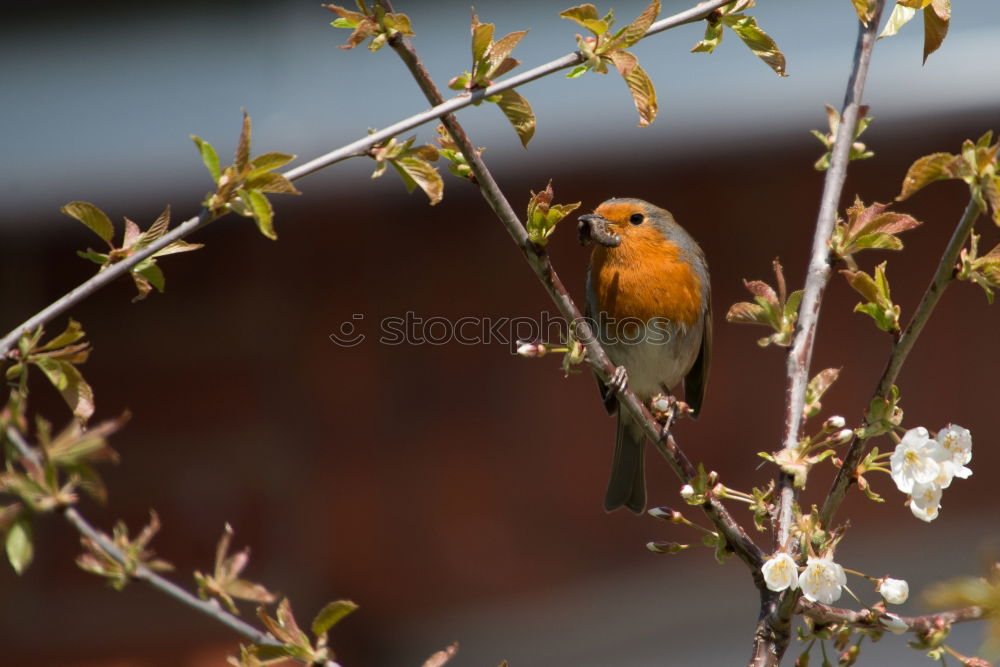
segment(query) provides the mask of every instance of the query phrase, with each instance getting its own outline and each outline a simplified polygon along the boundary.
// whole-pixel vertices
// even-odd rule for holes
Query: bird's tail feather
[[[645,436],[641,428],[620,411],[618,417],[616,443],[611,474],[604,502],[605,510],[609,512],[623,506],[638,514],[644,510],[646,499],[644,479],[644,454]]]

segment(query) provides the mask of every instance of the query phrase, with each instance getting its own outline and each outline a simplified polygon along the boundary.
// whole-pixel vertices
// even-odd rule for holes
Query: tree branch
[[[837,216],[865,82],[885,0],[876,0],[873,15],[867,25],[859,24],[859,32],[836,139],[831,151],[831,163],[824,180],[824,186],[814,236],[811,257],[799,313],[796,333],[787,357],[786,409],[783,447],[789,450],[798,446],[803,419],[803,410],[811,360],[821,304],[831,270],[829,243]],[[774,536],[774,548],[778,550],[787,546],[794,493],[791,477],[783,472],[778,479],[778,505],[775,520],[778,528]]]
[[[292,182],[318,170],[349,158],[365,155],[371,147],[409,130],[470,105],[481,102],[484,98],[522,85],[582,62],[584,58],[578,50],[483,89],[458,95],[444,102],[439,95],[433,108],[400,121],[287,171],[282,174]],[[183,238],[211,220],[207,211],[203,210],[142,250],[98,273],[13,329],[0,340],[0,359],[6,356],[23,332],[33,330],[65,312],[117,278],[129,272],[134,266],[171,243]],[[732,0],[711,0],[654,23],[644,36],[649,36],[680,25],[701,19]]]
[[[529,241],[523,225],[461,126],[453,115],[442,116],[442,122],[468,162],[484,198],[505,227],[564,318],[579,332],[578,337],[587,349],[587,361],[602,380],[607,380],[615,369],[552,266],[545,250]],[[619,404],[645,425],[647,434],[678,476],[687,483],[698,473],[670,436],[663,438],[663,429],[631,390],[627,389],[619,395]],[[731,516],[718,499],[711,498],[701,507],[723,535],[736,554],[749,565],[759,586],[763,585],[758,574],[763,554],[743,529]],[[440,106],[441,96],[408,39],[398,34],[390,43],[407,66],[430,103]],[[703,17],[726,2],[710,2],[656,23],[647,31],[648,35]],[[377,0],[389,12],[393,11],[390,0]]]
[[[959,255],[969,236],[976,220],[982,211],[973,196],[969,201],[938,264],[933,277],[902,335],[894,344],[885,368],[874,394],[875,397],[887,397],[905,361],[947,286],[954,278]],[[851,442],[821,511],[821,521],[825,527],[830,524],[850,485],[855,479],[854,472],[864,453],[866,441],[855,437]]]
[[[886,625],[878,621],[887,615],[881,615],[870,609],[857,611],[830,606],[800,598],[795,612],[809,617],[821,624],[849,624],[854,627],[887,629]],[[890,614],[891,618],[906,624],[907,628],[902,632],[926,633],[944,625],[979,620],[989,615],[988,609],[977,606],[968,607],[912,617]]]

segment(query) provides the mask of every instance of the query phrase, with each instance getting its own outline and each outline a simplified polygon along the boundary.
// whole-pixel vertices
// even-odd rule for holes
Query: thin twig
[[[976,220],[982,212],[975,198],[971,197],[938,264],[934,275],[903,333],[894,344],[885,368],[874,394],[875,397],[887,397],[907,357],[946,288],[954,278],[959,255],[969,236]],[[855,437],[844,456],[842,465],[825,500],[820,516],[822,524],[826,526],[830,524],[850,485],[855,479],[854,472],[864,453],[865,441]]]
[[[447,115],[467,106],[481,102],[484,98],[525,84],[582,62],[584,57],[578,50],[483,89],[458,95],[445,102],[436,103],[433,108],[400,121],[287,171],[282,174],[292,182],[318,170],[349,158],[366,155],[371,147],[418,126]],[[142,250],[98,273],[15,328],[0,340],[0,360],[4,357],[24,332],[33,330],[65,312],[70,308],[129,271],[140,262],[173,242],[186,236],[208,222],[211,218],[204,210]],[[643,37],[649,36],[677,26],[699,20],[732,0],[712,0],[654,23]]]
[[[274,637],[257,629],[224,610],[213,600],[202,600],[139,563],[132,563],[110,539],[91,525],[74,507],[68,506],[62,510],[63,515],[80,533],[94,542],[109,556],[121,564],[130,567],[130,574],[133,578],[144,581],[153,588],[210,617],[249,639],[255,644],[278,646],[282,645]],[[29,445],[14,427],[9,426],[6,431],[7,437],[21,455],[36,465],[42,465],[42,460],[37,451]]]
[[[607,380],[615,369],[552,266],[545,250],[529,241],[524,226],[457,120],[451,115],[442,117],[442,122],[468,162],[483,196],[509,233],[563,316],[575,327],[587,350],[587,359],[600,378]],[[643,404],[629,389],[619,394],[619,404],[645,425],[647,433],[681,480],[690,481],[697,473],[696,469],[679,449],[671,436],[663,439],[662,429]],[[761,551],[717,499],[711,497],[702,508],[724,536],[735,553],[751,567],[756,579],[762,559]],[[400,35],[390,42],[409,69],[431,104],[438,104],[441,97],[409,41]],[[678,15],[684,19],[673,17],[656,23],[647,35],[703,16],[713,10],[713,2]],[[388,11],[393,11],[390,0],[377,0]]]
[[[858,628],[886,628],[879,621],[880,615],[870,609],[858,611],[834,607],[800,598],[795,612],[809,617],[821,624],[845,623]],[[928,632],[943,625],[980,620],[991,613],[984,608],[976,605],[963,608],[945,611],[915,617],[892,615],[896,619],[907,625],[907,631],[920,634]]]
[[[867,25],[859,24],[859,32],[836,139],[831,151],[831,163],[826,173],[804,292],[799,310],[798,326],[787,358],[787,376],[785,425],[783,447],[791,450],[798,446],[802,424],[805,394],[822,298],[831,272],[829,242],[835,223],[845,180],[851,146],[858,119],[863,90],[885,0],[877,0],[872,17]],[[774,536],[774,548],[778,550],[787,546],[794,492],[790,476],[782,472],[778,481],[778,505],[775,520],[778,526]]]

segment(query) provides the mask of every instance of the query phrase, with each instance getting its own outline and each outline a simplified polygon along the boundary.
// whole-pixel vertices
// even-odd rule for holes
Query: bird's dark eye
[[[641,213],[634,213],[629,217],[629,222],[634,225],[638,225],[642,223],[646,217]]]

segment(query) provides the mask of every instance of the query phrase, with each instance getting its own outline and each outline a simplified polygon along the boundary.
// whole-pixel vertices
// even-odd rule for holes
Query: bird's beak
[[[594,242],[606,247],[613,248],[619,246],[621,242],[621,237],[613,233],[609,230],[609,221],[605,218],[599,215],[593,214],[588,214],[578,217],[578,238],[582,246],[590,242]]]

